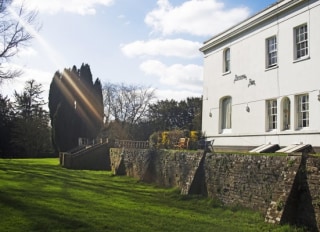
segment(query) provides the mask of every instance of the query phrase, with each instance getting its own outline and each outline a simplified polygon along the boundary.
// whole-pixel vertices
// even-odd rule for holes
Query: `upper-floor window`
[[[226,97],[222,99],[221,104],[221,127],[222,131],[226,130],[227,129],[231,129],[232,125],[232,98],[230,97]]]
[[[272,67],[276,65],[277,65],[277,40],[276,36],[272,36],[274,37],[271,37],[266,40],[267,52],[267,68]]]
[[[223,56],[224,56],[224,60],[223,71],[226,72],[230,72],[231,69],[230,64],[230,48],[226,48],[224,51]]]
[[[272,130],[277,129],[277,100],[268,100],[267,103],[267,108],[268,116],[267,114],[268,120],[268,130]]]
[[[297,96],[297,101],[298,105],[297,108],[298,124],[298,128],[310,127],[309,126],[309,95],[307,94],[303,94],[305,95],[301,95]]]
[[[307,24],[306,24],[299,26],[294,29],[295,37],[295,59],[299,59],[303,57],[308,56],[308,29]]]

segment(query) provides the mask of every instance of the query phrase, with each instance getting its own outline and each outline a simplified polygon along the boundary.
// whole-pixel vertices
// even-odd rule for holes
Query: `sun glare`
[[[42,46],[45,51],[45,52],[51,61],[57,69],[63,67],[61,63],[62,58],[61,58],[49,44],[39,33],[35,28],[28,23],[22,18],[18,15],[12,6],[8,5],[6,7],[11,16],[20,23],[27,32],[34,38],[35,38],[38,43]]]
[[[75,79],[70,76],[69,72],[63,71],[61,78],[55,78],[56,83],[58,87],[66,98],[68,102],[81,116],[91,127],[93,127],[92,123],[88,114],[85,109],[89,109],[91,113],[96,121],[102,121],[101,117],[94,104],[97,101],[91,92],[85,84],[80,81],[75,84]],[[65,79],[63,84],[62,79]]]
[[[100,120],[100,115],[95,106],[96,102],[95,97],[88,88],[85,84],[80,81],[75,84],[75,78],[70,77],[69,73],[63,70],[62,79],[63,77],[65,82],[70,88],[70,89],[65,86],[62,82],[55,80],[57,85],[66,98],[69,104],[73,106],[82,117],[82,118],[90,124],[90,118],[88,114],[88,110],[84,110],[89,108],[89,110],[96,120]],[[23,28],[43,47],[49,59],[54,65],[58,71],[63,65],[61,64],[62,58],[55,51],[50,45],[39,33],[35,28],[18,15],[13,7],[9,5],[5,5],[7,10],[14,19],[18,21]]]

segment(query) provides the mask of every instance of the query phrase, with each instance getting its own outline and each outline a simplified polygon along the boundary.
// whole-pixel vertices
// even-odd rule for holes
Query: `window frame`
[[[278,65],[278,45],[277,36],[275,35],[266,39],[266,68],[270,68],[275,67]],[[272,41],[275,43],[270,43]],[[276,60],[274,61],[272,63],[272,60]],[[270,47],[273,46],[273,48]]]
[[[267,130],[270,131],[277,130],[278,126],[278,112],[277,99],[270,99],[266,101],[267,115]]]
[[[305,58],[309,57],[309,36],[308,25],[309,24],[305,23],[294,28],[294,59],[297,60],[305,59]]]
[[[220,104],[221,106],[220,116],[221,114],[220,121],[220,125],[221,133],[226,133],[231,132],[232,128],[232,98],[231,96],[228,96],[221,98]]]
[[[296,96],[297,104],[297,108],[296,112],[297,116],[297,128],[299,129],[308,128],[310,124],[310,108],[309,94],[302,94]]]
[[[228,46],[228,48],[225,48],[223,52],[223,73],[230,73],[231,71],[231,50]]]

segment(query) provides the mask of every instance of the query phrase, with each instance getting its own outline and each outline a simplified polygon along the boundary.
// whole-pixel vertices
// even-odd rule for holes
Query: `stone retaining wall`
[[[160,186],[167,187],[176,187],[180,188],[182,194],[188,194],[195,178],[201,161],[203,157],[203,152],[187,151],[182,152],[170,150],[149,150],[143,149],[139,150],[135,149],[120,149],[112,148],[110,151],[111,168],[115,175],[126,175],[137,178],[148,183],[154,183]],[[194,184],[192,190],[190,191],[201,193],[201,189],[195,189],[202,187]]]
[[[300,162],[300,156],[294,156],[290,157],[284,156],[264,156],[260,155],[208,154],[205,161],[205,181],[209,197],[218,199],[227,205],[241,205],[251,209],[257,210],[265,214],[271,201],[275,196],[275,188],[281,188],[280,191],[282,193],[288,190],[284,185],[286,180],[293,182],[295,175],[294,173],[298,170]]]
[[[181,190],[181,194],[200,194],[217,199],[226,205],[238,205],[258,211],[265,215],[265,221],[272,223],[286,223],[307,226],[312,231],[319,231],[320,219],[320,159],[306,154],[292,154],[288,156],[224,154],[206,154],[202,151],[143,150],[125,149],[112,149],[110,151],[111,169],[115,174],[132,176],[146,182],[153,183],[165,187],[177,187]]]

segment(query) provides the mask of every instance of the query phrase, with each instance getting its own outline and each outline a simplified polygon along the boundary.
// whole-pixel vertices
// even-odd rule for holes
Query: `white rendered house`
[[[202,129],[206,136],[214,139],[214,150],[250,150],[264,144],[278,144],[281,148],[294,144],[310,144],[318,152],[320,148],[320,0],[282,0],[244,21],[206,41],[200,49],[204,55],[204,81]]]

